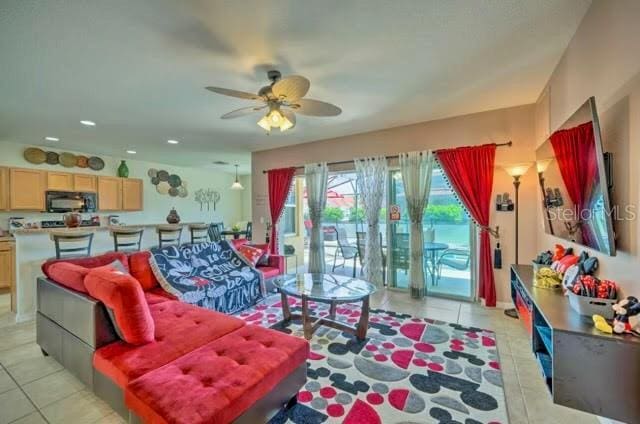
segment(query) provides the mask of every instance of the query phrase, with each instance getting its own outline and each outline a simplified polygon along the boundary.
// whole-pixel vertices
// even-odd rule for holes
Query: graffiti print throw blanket
[[[181,301],[228,314],[234,314],[254,305],[265,296],[263,275],[254,268],[226,241],[222,241],[158,248],[152,248],[150,260],[151,268],[164,290],[178,297]]]

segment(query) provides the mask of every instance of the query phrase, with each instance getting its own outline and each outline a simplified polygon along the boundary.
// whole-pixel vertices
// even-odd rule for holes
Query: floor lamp
[[[518,254],[519,248],[519,193],[520,179],[528,170],[531,167],[532,163],[520,163],[503,166],[504,170],[513,178],[513,182],[515,193],[514,209],[515,215],[515,264],[519,264],[519,258]],[[517,312],[514,308],[504,310],[505,315],[514,318],[518,318]]]

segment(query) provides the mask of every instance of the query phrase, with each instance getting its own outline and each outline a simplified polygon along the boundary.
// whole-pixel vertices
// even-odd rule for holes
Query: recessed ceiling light
[[[52,137],[48,136],[43,138],[47,141],[59,141],[60,139],[56,137]]]
[[[134,150],[127,150],[126,152],[129,154],[135,154],[138,153]]]
[[[166,143],[173,144],[179,144],[179,141],[178,140],[170,139],[166,141],[168,142]]]
[[[80,123],[86,126],[90,126],[92,127],[96,125],[96,123],[92,121],[88,120],[81,120]]]

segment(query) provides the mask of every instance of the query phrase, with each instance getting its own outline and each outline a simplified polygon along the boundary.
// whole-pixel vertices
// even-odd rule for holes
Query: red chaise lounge
[[[238,422],[255,423],[266,422],[281,409],[294,405],[296,395],[306,380],[306,361],[310,347],[305,340],[261,327],[248,324],[237,318],[180,302],[160,288],[148,264],[148,252],[140,252],[127,256],[121,253],[111,253],[95,257],[62,261],[79,266],[51,266],[61,260],[44,263],[43,270],[48,278],[38,279],[37,341],[44,353],[54,357],[130,422],[167,423],[219,423]],[[142,298],[153,322],[153,341],[142,344],[132,344],[122,340],[109,315],[113,313],[100,301],[90,296],[82,284],[88,270],[111,264],[118,259],[143,290]]]

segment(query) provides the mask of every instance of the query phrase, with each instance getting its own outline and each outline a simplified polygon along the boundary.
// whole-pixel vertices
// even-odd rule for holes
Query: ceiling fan
[[[294,127],[296,123],[295,112],[303,115],[320,117],[335,116],[339,115],[342,111],[339,107],[329,103],[310,99],[303,99],[310,87],[310,81],[305,77],[294,75],[282,78],[281,73],[276,70],[270,70],[267,75],[272,84],[262,87],[256,94],[219,87],[206,86],[207,90],[223,95],[256,101],[257,104],[232,111],[222,115],[220,119],[230,119],[261,112],[266,114],[256,123],[268,132],[273,128],[279,128],[281,132]]]

